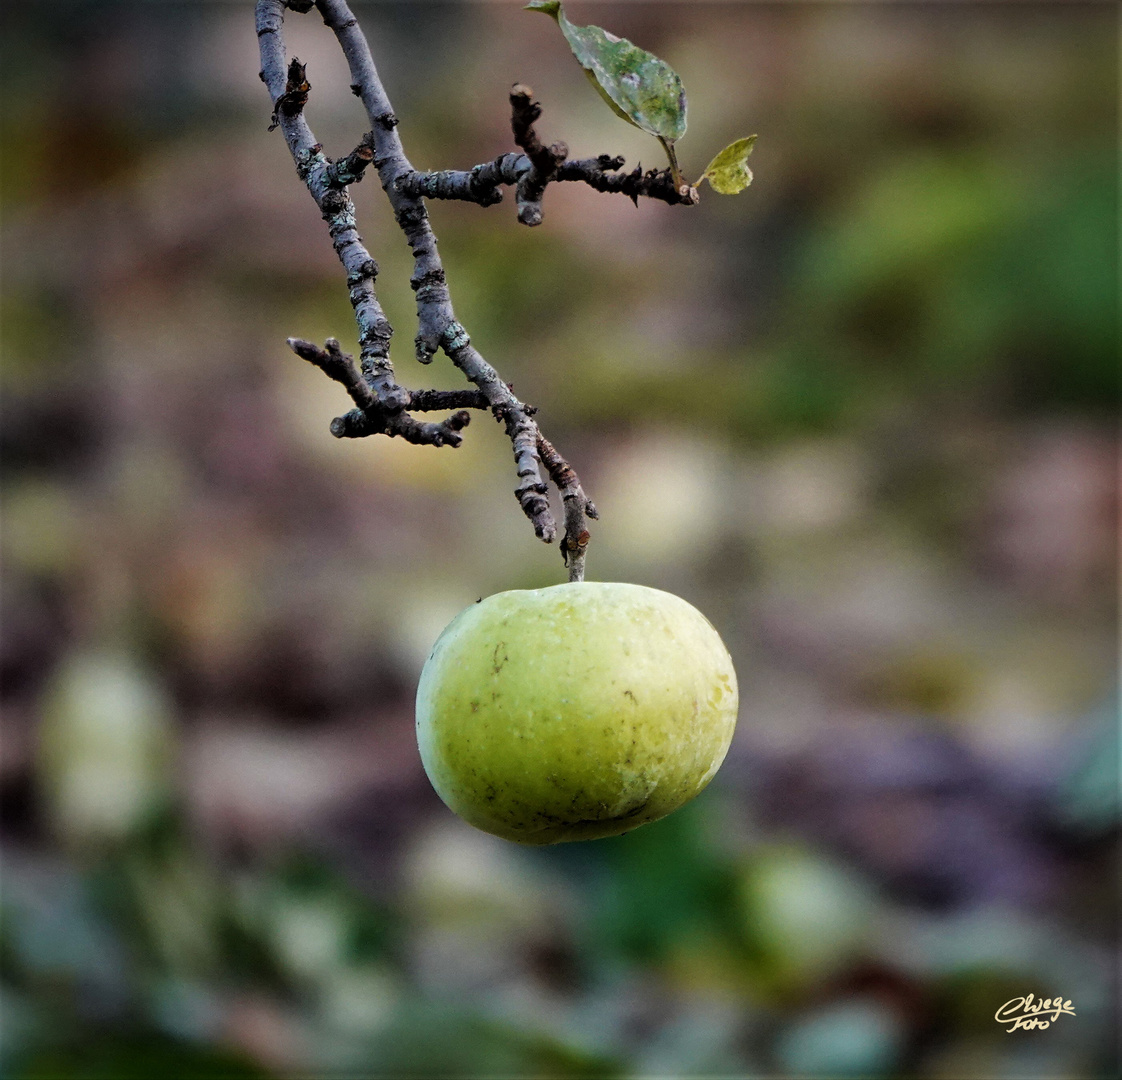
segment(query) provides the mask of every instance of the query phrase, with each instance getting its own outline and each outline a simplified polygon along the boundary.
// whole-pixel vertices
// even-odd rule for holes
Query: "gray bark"
[[[303,116],[311,90],[304,65],[286,55],[283,37],[284,9],[307,13],[314,4],[305,0],[257,0],[256,24],[261,56],[261,74],[273,104],[273,126],[281,129],[299,174],[325,220],[334,248],[343,266],[358,329],[359,365],[331,338],[324,346],[289,338],[290,348],[344,386],[356,408],[332,421],[331,432],[339,438],[384,434],[420,444],[458,446],[470,418],[467,408],[489,409],[510,438],[518,479],[515,495],[539,538],[551,543],[558,531],[549,507],[545,475],[557,486],[564,508],[562,551],[572,581],[583,580],[589,518],[598,516],[573,469],[539,430],[532,407],[521,401],[472,343],[456,316],[424,199],[461,199],[485,206],[500,202],[504,185],[516,188],[519,220],[528,225],[540,224],[546,186],[555,181],[582,181],[600,191],[655,198],[673,204],[693,204],[697,195],[677,189],[666,170],[620,172],[624,159],[607,156],[568,162],[564,143],[543,146],[533,128],[542,111],[528,87],[517,85],[511,91],[512,131],[522,154],[510,153],[466,171],[417,172],[407,159],[398,132],[398,123],[359,24],[344,0],[315,0],[314,5],[337,38],[349,66],[352,88],[365,108],[372,129],[346,158],[330,161]],[[411,391],[398,384],[389,355],[392,330],[374,290],[379,268],[360,238],[348,186],[361,181],[369,166],[374,168],[414,257],[411,284],[415,294],[418,329],[415,341],[417,359],[426,364],[441,350],[477,389],[460,391]],[[441,422],[418,421],[411,413],[457,409]]]

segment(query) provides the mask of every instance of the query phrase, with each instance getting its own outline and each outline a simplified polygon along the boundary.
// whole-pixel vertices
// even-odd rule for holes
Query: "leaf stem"
[[[673,180],[676,188],[682,188],[685,184],[678,163],[674,147],[674,143],[661,136],[655,136],[664,148],[668,156]]]

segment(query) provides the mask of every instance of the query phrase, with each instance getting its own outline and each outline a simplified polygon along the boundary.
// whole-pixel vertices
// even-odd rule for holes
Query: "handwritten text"
[[[1065,1000],[1060,997],[1044,999],[1036,999],[1034,994],[1012,999],[1003,1005],[995,1015],[995,1020],[1003,1024],[1011,1022],[1012,1026],[1006,1029],[1008,1034],[1018,1030],[1046,1029],[1062,1014],[1075,1016],[1071,1000]]]

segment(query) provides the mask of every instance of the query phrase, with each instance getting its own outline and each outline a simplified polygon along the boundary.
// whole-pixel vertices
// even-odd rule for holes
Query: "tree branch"
[[[529,226],[539,225],[542,220],[541,200],[547,185],[557,174],[559,167],[568,156],[568,147],[563,143],[556,143],[546,148],[540,141],[533,126],[541,114],[541,104],[533,100],[531,88],[517,83],[510,91],[510,102],[512,110],[512,130],[516,144],[524,150],[532,166],[517,182],[518,221]]]
[[[534,168],[526,154],[507,153],[490,162],[475,166],[470,170],[444,170],[437,172],[411,172],[395,181],[399,189],[411,196],[472,202],[486,207],[503,201],[502,186],[516,186]],[[595,158],[565,160],[559,164],[550,182],[583,182],[599,192],[625,194],[637,204],[640,197],[655,199],[671,205],[697,205],[697,190],[690,188],[691,194],[685,196],[675,187],[670,169],[654,169],[643,172],[640,165],[628,173],[618,173],[625,163],[625,158],[603,154]]]
[[[418,172],[409,164],[397,132],[397,120],[374,65],[366,39],[345,0],[314,0],[326,24],[335,34],[349,65],[352,91],[362,100],[372,128],[346,158],[331,162],[315,139],[304,116],[311,88],[305,66],[295,59],[288,63],[283,40],[284,9],[307,12],[313,0],[256,0],[256,23],[261,55],[261,74],[273,103],[272,128],[280,127],[300,176],[318,206],[344,270],[358,328],[359,364],[331,337],[323,347],[291,337],[292,350],[346,388],[355,408],[331,422],[331,432],[339,438],[386,434],[429,445],[459,445],[471,415],[465,410],[489,408],[511,441],[519,481],[514,493],[539,537],[550,543],[557,531],[549,505],[543,469],[562,495],[565,527],[562,549],[571,580],[582,580],[589,536],[585,519],[598,516],[573,469],[537,427],[534,408],[520,401],[475,347],[455,315],[424,198],[457,199],[489,206],[502,200],[504,186],[516,187],[519,221],[532,226],[541,222],[541,199],[549,182],[581,181],[601,191],[656,198],[673,205],[696,203],[696,192],[678,192],[666,170],[622,174],[623,159],[608,156],[568,162],[565,144],[542,145],[533,127],[542,110],[527,87],[516,85],[511,92],[512,132],[522,154],[508,153],[467,171]],[[416,356],[424,364],[442,349],[476,389],[459,391],[409,390],[398,385],[388,351],[392,330],[373,288],[379,269],[359,237],[348,185],[359,182],[373,165],[415,259],[410,282],[415,293],[417,317]],[[457,410],[438,424],[416,420],[410,412]]]
[[[570,571],[571,580],[583,580],[585,554],[590,537],[585,524],[585,516],[595,519],[599,516],[595,506],[586,496],[576,474],[548,440],[539,434],[538,449],[541,459],[562,496],[565,515],[565,535],[562,545],[562,555]]]
[[[696,205],[699,200],[696,189],[676,186],[670,169],[652,169],[644,173],[640,165],[628,173],[618,173],[625,163],[622,157],[607,155],[569,161],[564,143],[543,147],[533,127],[541,114],[540,103],[533,101],[530,87],[518,84],[511,89],[512,129],[516,143],[525,151],[521,154],[509,153],[468,170],[447,170],[436,172],[412,172],[401,175],[394,181],[398,190],[409,196],[474,202],[485,207],[502,201],[502,186],[515,186],[518,194],[518,220],[529,227],[542,222],[542,199],[548,183],[559,181],[582,181],[600,192],[625,194],[637,204],[640,197],[651,198],[673,205]]]
[[[345,158],[328,165],[327,174],[328,181],[336,187],[343,187],[361,181],[366,169],[374,159],[374,137],[372,132],[368,132],[363,138],[356,149]]]
[[[500,156],[493,161],[478,165],[468,171],[450,170],[435,172],[411,172],[398,177],[395,184],[399,191],[412,198],[424,197],[475,202],[483,206],[493,205],[503,200],[502,185],[515,185],[532,166],[526,155],[510,153]]]
[[[397,120],[370,54],[368,44],[345,0],[316,0],[326,25],[334,31],[349,65],[351,81],[363,103],[372,126],[375,151],[373,163],[414,256],[414,270],[410,280],[415,292],[419,328],[416,342],[418,359],[426,362],[441,348],[472,383],[480,389],[495,415],[503,421],[512,444],[519,481],[515,494],[539,537],[549,543],[557,536],[536,449],[538,430],[527,409],[471,343],[469,335],[455,317],[436,242],[422,198],[401,191],[394,181],[413,171],[397,133]]]
[[[395,434],[417,433],[404,410],[408,394],[397,385],[388,354],[392,329],[379,303],[373,288],[378,269],[357,232],[355,210],[345,187],[340,187],[329,171],[329,163],[303,115],[303,105],[307,99],[307,89],[300,90],[303,97],[297,108],[292,97],[293,76],[299,76],[303,88],[308,86],[303,66],[295,60],[287,68],[283,38],[284,0],[259,0],[256,10],[256,23],[261,55],[261,75],[274,101],[273,126],[281,128],[299,174],[322,213],[338,257],[346,270],[351,303],[358,323],[362,371],[380,410],[385,413],[385,432]]]
[[[356,367],[352,354],[343,353],[337,339],[328,338],[323,349],[306,340],[290,338],[286,341],[297,355],[318,367],[331,378],[346,388],[357,408],[332,421],[330,430],[337,438],[354,438],[377,434],[394,434],[418,444],[459,446],[463,440],[460,431],[470,423],[470,415],[462,411],[463,407],[487,408],[487,403],[476,391],[408,391],[408,408],[417,411],[434,411],[452,408],[461,409],[441,423],[420,422],[406,415],[389,418],[368,383]]]

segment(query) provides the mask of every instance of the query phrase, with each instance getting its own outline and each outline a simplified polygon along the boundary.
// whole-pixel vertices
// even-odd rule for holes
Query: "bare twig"
[[[557,174],[559,167],[568,156],[568,147],[563,143],[556,143],[546,148],[540,141],[533,126],[541,114],[541,104],[533,100],[532,89],[517,83],[510,91],[510,102],[512,110],[512,130],[516,144],[523,149],[532,166],[519,180],[517,186],[518,221],[529,226],[539,225],[542,220],[541,200],[547,185]]]
[[[436,172],[413,172],[398,179],[397,186],[407,194],[429,198],[474,202],[486,207],[502,201],[502,186],[516,186],[534,168],[526,154],[508,154],[467,170],[444,170]],[[595,158],[566,160],[559,164],[549,182],[582,182],[600,192],[625,194],[637,204],[640,197],[663,201],[670,205],[697,205],[697,191],[691,188],[686,196],[675,186],[670,169],[644,170],[639,166],[627,173],[618,172],[626,162],[621,156],[601,155]]]
[[[307,101],[311,87],[307,80],[305,67],[295,56],[290,63],[284,93],[276,99],[269,131],[275,130],[279,123],[279,116],[283,115],[290,118],[299,115]]]
[[[585,555],[590,536],[585,525],[585,516],[595,519],[599,516],[595,506],[586,496],[576,474],[547,439],[539,434],[538,448],[541,459],[562,496],[565,515],[565,534],[562,544],[562,554],[570,573],[570,580],[583,580]]]
[[[339,188],[361,181],[366,169],[374,159],[374,133],[368,132],[353,152],[344,159],[329,164],[327,172],[328,181]]]
[[[372,124],[375,152],[373,162],[415,259],[411,280],[416,296],[419,329],[416,342],[419,359],[427,360],[440,348],[483,393],[494,414],[502,421],[511,440],[520,481],[515,494],[539,537],[550,543],[556,534],[536,447],[538,430],[528,411],[491,366],[471,344],[469,335],[455,317],[436,242],[422,198],[404,193],[394,183],[399,177],[414,171],[404,153],[397,131],[397,121],[372,59],[365,37],[344,0],[317,0],[326,25],[334,31],[349,64],[352,87],[356,87]]]
[[[335,33],[349,66],[352,91],[363,101],[372,129],[348,156],[335,162],[327,158],[303,115],[311,89],[303,63],[287,60],[282,34],[285,9],[306,13],[314,4],[310,0],[256,0],[256,22],[261,54],[261,74],[273,102],[272,127],[280,127],[300,175],[320,210],[344,270],[359,332],[359,364],[332,338],[323,347],[298,339],[288,339],[293,350],[345,387],[356,407],[331,423],[337,438],[385,434],[428,445],[459,445],[472,408],[489,409],[511,439],[519,482],[514,494],[541,539],[551,542],[558,532],[549,507],[543,469],[561,493],[566,518],[562,551],[572,580],[582,580],[588,539],[586,518],[598,516],[572,468],[537,428],[533,407],[523,404],[473,345],[464,327],[457,321],[423,198],[458,199],[486,206],[502,201],[502,186],[516,187],[519,221],[532,226],[542,221],[541,198],[550,181],[581,181],[599,190],[660,199],[671,204],[695,202],[675,188],[666,170],[620,174],[624,159],[606,156],[569,162],[564,144],[542,145],[533,127],[542,110],[527,87],[517,85],[511,91],[512,131],[522,154],[509,153],[467,171],[418,172],[408,163],[397,130],[397,120],[371,57],[368,43],[345,0],[313,0],[326,25]],[[443,350],[477,389],[458,391],[411,391],[398,385],[388,351],[392,330],[373,288],[379,270],[358,234],[349,188],[373,165],[415,259],[411,282],[416,298],[418,329],[415,341],[417,359],[428,364],[437,351]],[[410,413],[457,409],[440,423],[418,421]]]
[[[449,170],[434,172],[411,172],[398,177],[394,184],[400,192],[414,198],[421,197],[475,202],[486,207],[503,201],[502,185],[515,185],[532,166],[526,155],[507,153],[490,162],[480,164],[467,171]]]
[[[512,130],[516,142],[525,152],[521,155],[507,154],[466,171],[413,172],[402,175],[395,182],[399,190],[412,196],[475,202],[485,206],[502,201],[501,185],[516,186],[518,195],[518,221],[531,226],[542,222],[542,199],[547,184],[557,181],[582,182],[601,192],[625,194],[637,204],[640,197],[655,199],[671,205],[696,205],[699,200],[696,188],[676,185],[671,169],[652,169],[644,173],[640,165],[628,173],[620,173],[625,159],[608,155],[567,161],[567,149],[562,142],[546,148],[537,136],[534,125],[541,115],[541,107],[529,87],[517,83],[511,90]]]
[[[599,192],[621,193],[629,197],[637,204],[640,197],[655,199],[673,205],[696,205],[700,199],[694,187],[676,186],[670,169],[654,169],[643,172],[641,165],[627,173],[617,172],[624,165],[623,158],[611,158],[603,155],[595,159],[585,159],[567,162],[560,166],[556,179],[563,181],[582,181]]]

